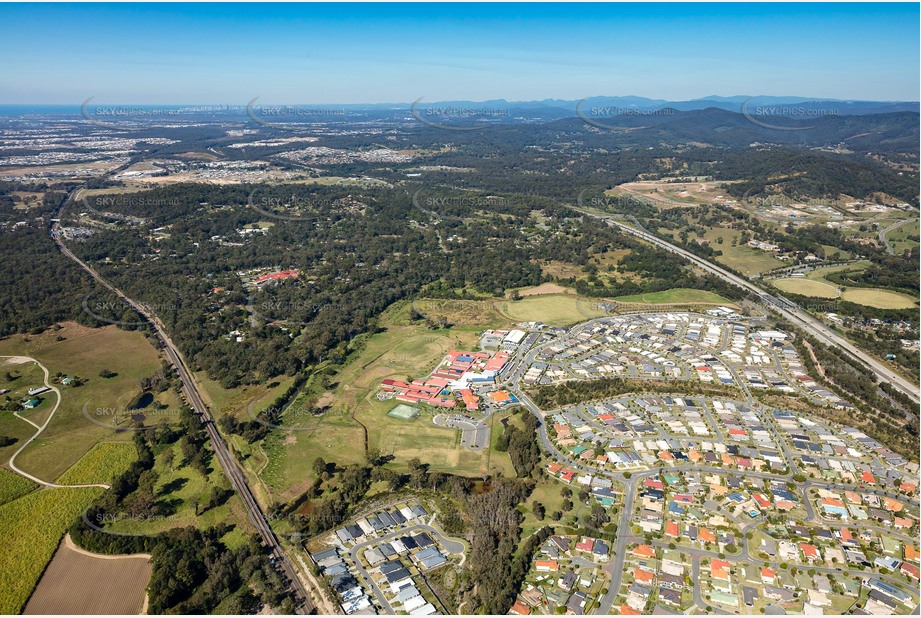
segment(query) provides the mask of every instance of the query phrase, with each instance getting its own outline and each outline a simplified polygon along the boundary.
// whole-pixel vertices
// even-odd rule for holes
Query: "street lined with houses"
[[[805,372],[786,335],[735,315],[651,314],[600,318],[574,327],[566,334],[523,351],[505,385],[540,420],[539,441],[548,458],[547,473],[606,508],[616,523],[607,585],[576,610],[568,604],[568,613],[633,614],[657,612],[757,613],[781,608],[790,613],[908,613],[918,604],[918,467],[863,433],[807,414],[762,405],[751,394],[758,389],[779,387],[825,407],[847,409],[847,403],[817,386]],[[543,411],[527,393],[535,385],[595,379],[609,374],[671,382],[676,394],[636,393]],[[528,583],[514,613],[552,613],[558,584],[544,579]],[[716,382],[736,391],[736,396],[679,395],[686,382]],[[677,585],[689,576],[693,586]]]

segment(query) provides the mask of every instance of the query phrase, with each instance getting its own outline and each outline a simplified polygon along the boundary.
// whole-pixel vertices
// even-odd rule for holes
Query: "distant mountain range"
[[[673,101],[635,96],[596,96],[578,100],[555,100],[509,102],[503,99],[478,102],[464,101],[429,102],[422,100],[418,106],[423,108],[450,107],[506,111],[507,115],[544,119],[561,119],[575,115],[608,117],[620,115],[650,116],[652,112],[671,110],[681,112],[717,109],[759,117],[769,116],[802,119],[811,119],[827,116],[862,115],[901,112],[920,112],[919,102],[856,101],[852,100],[820,99],[806,97],[756,96],[752,97],[744,95],[725,97],[714,96],[684,101]],[[388,106],[394,109],[402,106]]]
[[[711,95],[703,98],[681,101],[632,96],[595,96],[574,100],[552,99],[525,101],[509,101],[502,99],[479,101],[460,100],[450,101],[430,101],[423,98],[416,102],[396,103],[326,104],[308,103],[290,103],[284,105],[310,106],[320,108],[339,108],[354,111],[396,111],[444,109],[480,110],[485,114],[501,112],[506,118],[517,116],[545,120],[572,117],[589,110],[603,116],[626,115],[648,115],[652,111],[670,110],[691,111],[714,108],[732,112],[763,116],[781,116],[811,118],[827,116],[861,115],[900,112],[920,112],[921,106],[918,101],[888,101],[848,100],[795,96],[744,95],[726,96]],[[16,104],[12,105],[0,105],[0,115],[11,116],[30,114],[65,114],[80,113],[81,105],[40,105]],[[247,103],[228,105],[186,104],[164,105],[146,105],[130,104],[134,108],[163,109],[179,109],[191,112],[237,112],[246,110]],[[282,104],[259,100],[255,105],[266,106],[277,106]],[[101,105],[98,100],[91,105]]]

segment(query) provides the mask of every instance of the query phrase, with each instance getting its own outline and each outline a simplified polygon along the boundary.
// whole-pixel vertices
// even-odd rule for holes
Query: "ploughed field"
[[[68,535],[62,542],[22,613],[30,615],[45,614],[87,614],[91,615],[114,614],[141,614],[145,609],[145,590],[151,575],[151,566],[147,555],[128,556],[112,556],[92,555],[77,549],[73,546]]]

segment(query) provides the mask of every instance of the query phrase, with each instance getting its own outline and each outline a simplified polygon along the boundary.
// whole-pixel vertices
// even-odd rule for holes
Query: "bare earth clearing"
[[[142,614],[146,609],[146,587],[151,575],[150,555],[138,554],[130,556],[108,556],[89,553],[74,545],[69,535],[66,535],[24,609],[24,614],[71,615]]]

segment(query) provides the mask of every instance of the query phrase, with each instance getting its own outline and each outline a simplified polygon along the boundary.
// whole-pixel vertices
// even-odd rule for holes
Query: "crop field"
[[[84,406],[91,410],[98,408],[125,408],[139,393],[138,381],[156,372],[160,367],[159,354],[141,333],[120,330],[113,326],[95,329],[81,326],[75,323],[65,323],[59,330],[51,329],[39,335],[16,336],[0,341],[0,354],[32,356],[45,365],[53,377],[57,372],[81,378],[86,382],[80,387],[59,386],[62,396],[61,405],[45,431],[17,459],[17,466],[47,481],[59,477],[96,444],[104,440],[117,441],[130,441],[130,431],[117,434],[111,429],[91,422],[84,414]],[[99,374],[105,368],[118,375],[103,379]],[[18,419],[13,419],[28,429],[27,435],[34,433],[34,429]]]
[[[831,284],[821,281],[804,278],[785,278],[772,281],[773,285],[782,291],[807,296],[832,299],[840,296],[838,288]]]
[[[516,301],[509,301],[498,303],[496,308],[510,319],[516,322],[525,321],[540,321],[550,325],[567,325],[588,319],[605,315],[603,311],[597,308],[592,300],[581,298],[566,294],[530,296]]]
[[[18,498],[28,493],[36,488],[36,484],[22,476],[4,468],[0,468],[0,506]]]
[[[103,483],[107,484],[126,471],[136,459],[136,450],[133,444],[122,442],[115,443],[107,442],[98,444],[82,457],[57,480],[57,484],[94,484]]]
[[[0,614],[18,614],[28,599],[68,527],[74,523],[103,490],[99,488],[54,488],[34,491],[0,507]]]
[[[703,290],[680,288],[658,292],[618,297],[613,300],[624,302],[639,303],[662,304],[701,303],[732,305],[732,302],[715,293]]]
[[[145,590],[152,571],[148,556],[121,556],[93,555],[77,548],[65,537],[22,613],[28,615],[38,615],[83,614],[87,615],[110,614],[123,615],[143,613],[145,605]]]

